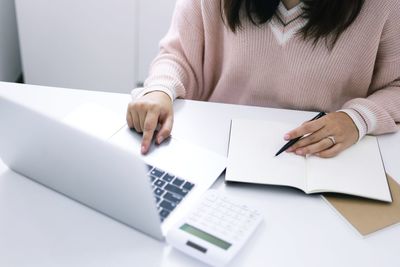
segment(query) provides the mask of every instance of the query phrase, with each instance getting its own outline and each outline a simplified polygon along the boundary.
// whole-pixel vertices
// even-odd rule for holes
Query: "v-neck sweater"
[[[132,96],[136,98],[148,92],[158,90],[166,92],[173,99],[180,98],[288,109],[331,112],[340,110],[347,113],[353,120],[358,129],[360,139],[366,134],[380,134],[397,131],[396,123],[400,121],[400,0],[366,0],[360,13],[356,19],[342,34],[333,48],[329,49],[323,39],[314,46],[312,41],[306,41],[298,31],[305,25],[306,20],[302,15],[302,3],[287,11],[282,2],[270,21],[258,26],[253,25],[248,19],[242,19],[242,28],[234,34],[222,21],[219,0],[177,0],[171,26],[167,34],[160,42],[160,52],[153,62],[143,88],[138,88],[132,91]]]

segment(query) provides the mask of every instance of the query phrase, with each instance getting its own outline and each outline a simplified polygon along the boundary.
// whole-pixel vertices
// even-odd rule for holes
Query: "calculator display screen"
[[[184,224],[179,228],[182,230],[197,237],[206,241],[212,244],[225,250],[226,250],[233,244],[231,244],[212,235],[199,229],[188,224]]]

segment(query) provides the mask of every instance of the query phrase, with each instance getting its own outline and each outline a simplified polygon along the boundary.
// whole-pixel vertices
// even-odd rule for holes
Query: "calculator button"
[[[204,206],[208,208],[213,206],[213,202],[206,200],[208,201],[205,201],[201,204]]]
[[[215,210],[209,213],[210,217],[211,215],[210,219],[215,219],[213,218],[217,217],[217,213]]]
[[[250,213],[249,216],[249,218],[255,218],[256,216],[256,214],[252,213]]]
[[[241,238],[240,237],[236,235],[236,236],[233,237],[233,239],[235,242],[239,242]]]
[[[200,205],[196,211],[196,213],[197,213],[201,214],[206,213],[206,206],[205,208],[202,204],[201,207]]]
[[[211,194],[207,194],[205,198],[207,200],[210,202],[213,202],[217,200],[217,195],[214,193],[209,193]]]
[[[235,228],[237,225],[237,221],[235,220],[231,220],[228,222],[231,227]]]
[[[224,213],[225,215],[226,216],[230,218],[231,218],[236,214],[230,210],[227,209]]]

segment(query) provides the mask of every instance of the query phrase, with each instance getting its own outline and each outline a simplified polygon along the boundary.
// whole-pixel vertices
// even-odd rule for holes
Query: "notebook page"
[[[232,119],[228,159],[228,164],[225,179],[229,181],[290,186],[305,190],[305,158],[291,154],[283,153],[275,158],[275,153],[286,143],[283,139],[284,134],[293,128],[294,126],[277,122],[261,121],[262,120]]]
[[[354,145],[333,158],[325,159],[313,156],[307,157],[307,174],[308,190],[314,192],[325,192],[325,191],[342,193],[391,202],[391,197],[379,148],[376,137],[366,136],[359,143]]]

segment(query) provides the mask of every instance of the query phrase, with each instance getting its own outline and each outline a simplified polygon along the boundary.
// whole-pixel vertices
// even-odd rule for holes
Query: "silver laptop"
[[[12,170],[40,183],[96,210],[155,238],[162,240],[171,226],[184,216],[194,203],[214,182],[226,167],[226,158],[207,150],[174,138],[154,149],[146,157],[139,154],[140,136],[126,127],[119,127],[107,138],[100,138],[67,124],[48,115],[34,110],[0,95],[0,157]]]

